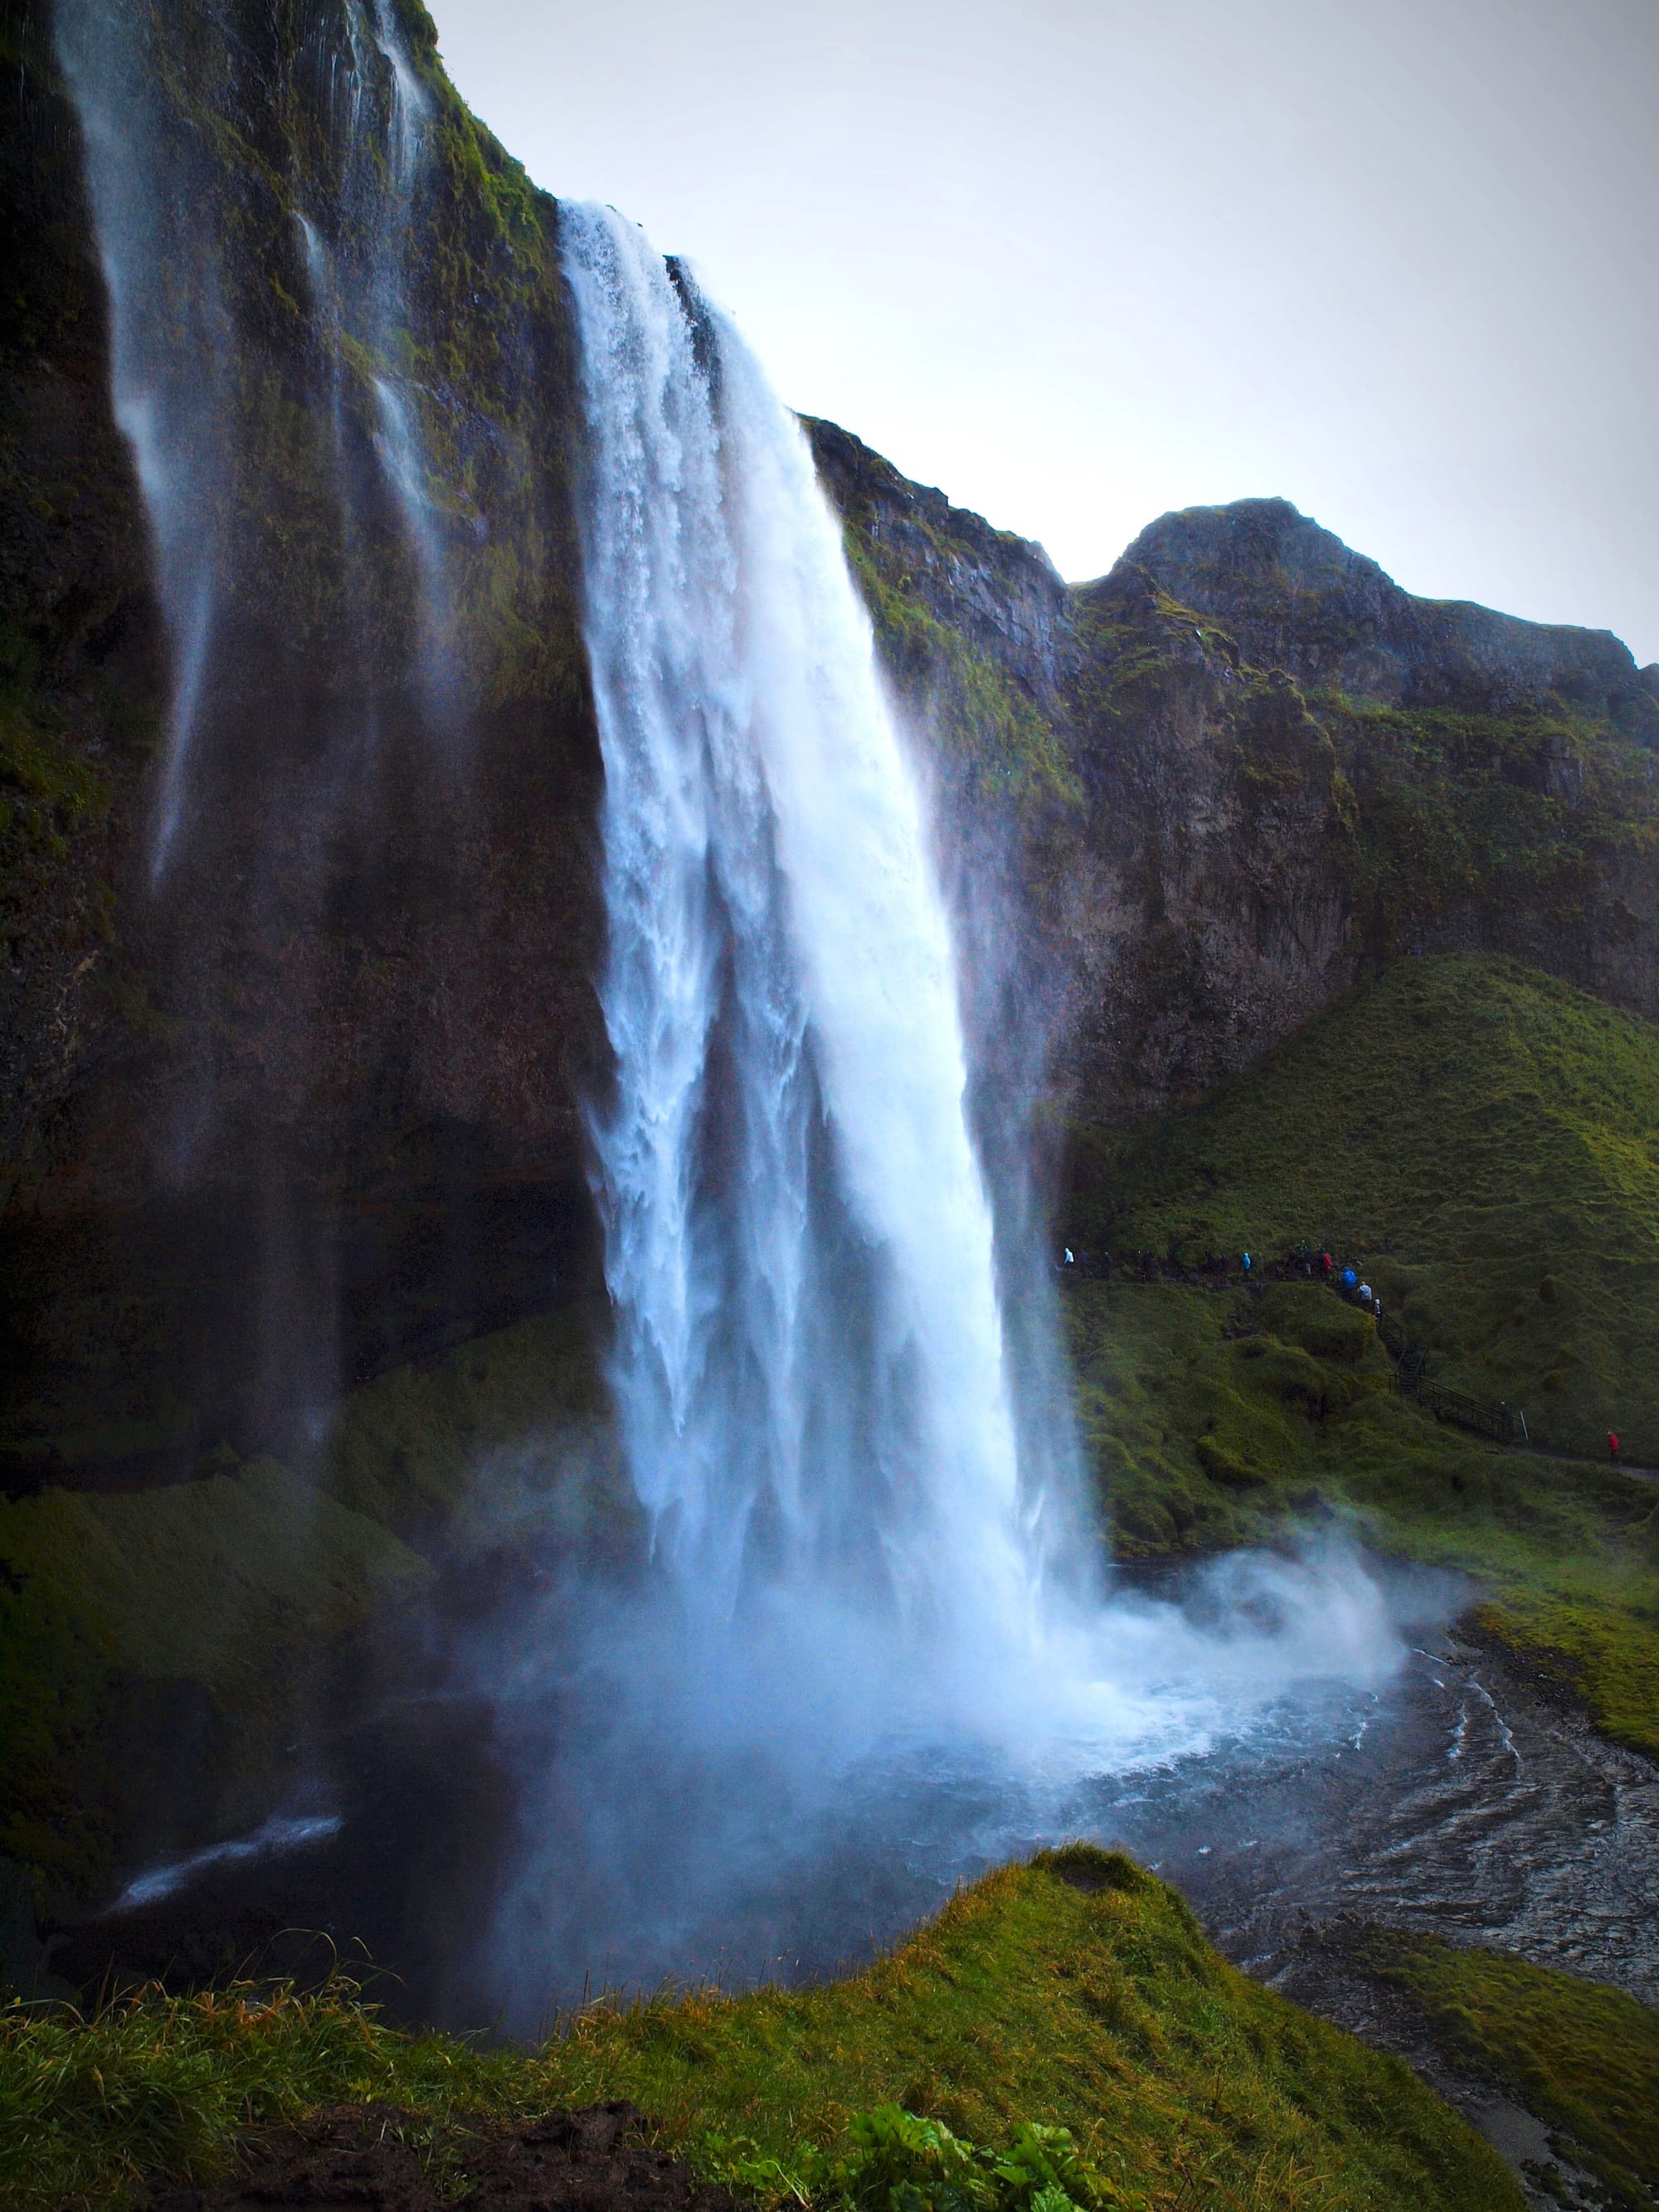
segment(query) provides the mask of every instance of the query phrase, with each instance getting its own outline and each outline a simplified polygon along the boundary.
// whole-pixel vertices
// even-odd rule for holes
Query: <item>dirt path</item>
[[[1659,1482],[1659,1468],[1635,1464],[1623,1459],[1613,1462],[1602,1456],[1563,1451],[1535,1443],[1531,1443],[1520,1448],[1531,1456],[1549,1459],[1565,1464],[1595,1470],[1607,1469],[1651,1482]]]
[[[650,2147],[641,2139],[640,2114],[623,2104],[555,2114],[525,2126],[441,2129],[434,2146],[431,2123],[388,2106],[341,2107],[246,2142],[240,2175],[211,2189],[161,2186],[141,2199],[140,2212],[452,2212],[459,2193],[473,2212],[742,2212],[726,2191],[698,2182],[686,2164]],[[431,2145],[425,2160],[416,2144]]]

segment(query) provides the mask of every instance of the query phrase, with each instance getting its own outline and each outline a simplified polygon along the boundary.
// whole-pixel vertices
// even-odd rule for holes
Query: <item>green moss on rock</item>
[[[1363,1943],[1361,1961],[1418,2005],[1435,2039],[1453,2062],[1512,2094],[1553,2128],[1563,2154],[1595,2175],[1620,2212],[1646,2212],[1659,2198],[1659,2011],[1618,1990],[1499,1953],[1380,1931]]]
[[[224,1800],[258,1790],[330,1646],[383,1607],[404,1603],[429,1586],[433,1571],[390,1533],[268,1460],[194,1482],[125,1495],[81,1495],[51,1487],[34,1497],[0,1504],[0,1854],[30,1867],[62,1892],[84,1893],[104,1879],[141,1806],[155,1747],[138,1729],[147,1706],[153,1722],[177,1722],[180,1693],[204,1696],[221,1740],[216,1784]]]

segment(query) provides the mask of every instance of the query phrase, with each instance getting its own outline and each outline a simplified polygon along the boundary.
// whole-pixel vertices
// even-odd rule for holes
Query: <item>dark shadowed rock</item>
[[[366,2212],[434,2212],[458,2201],[492,2212],[736,2212],[736,2201],[725,2191],[700,2181],[684,2162],[649,2147],[643,2118],[630,2106],[613,2103],[555,2114],[526,2125],[447,2130],[439,2140],[444,2164],[437,2168],[415,2146],[428,2143],[434,2131],[419,2116],[382,2106],[338,2108],[245,2144],[240,2176],[214,2188],[158,2188],[141,2200],[147,2212],[255,2212],[255,2208],[280,2208],[280,2212],[331,2212],[331,2208],[364,2208]]]
[[[1659,715],[1652,712],[1653,696],[1627,648],[1609,632],[1525,622],[1468,602],[1418,599],[1399,588],[1382,568],[1282,499],[1261,499],[1169,514],[1149,526],[1126,551],[1123,562],[1140,567],[1172,598],[1226,624],[1245,659],[1261,666],[1283,668],[1301,684],[1410,707],[1449,707],[1499,714],[1555,700],[1659,745]]]

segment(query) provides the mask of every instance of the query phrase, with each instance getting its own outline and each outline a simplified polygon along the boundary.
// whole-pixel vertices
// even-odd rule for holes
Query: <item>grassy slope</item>
[[[1277,1249],[1308,1235],[1364,1261],[1408,1330],[1439,1356],[1437,1370],[1455,1386],[1524,1406],[1534,1433],[1564,1447],[1597,1450],[1608,1425],[1619,1427],[1631,1456],[1659,1455],[1659,1375],[1647,1352],[1659,1334],[1659,1029],[1528,969],[1485,955],[1456,955],[1399,962],[1267,1056],[1196,1111],[1121,1136],[1089,1139],[1080,1212],[1117,1247]]]
[[[1647,1349],[1659,1336],[1659,1030],[1503,961],[1460,956],[1400,963],[1188,1115],[1090,1145],[1073,1237],[1128,1249],[1276,1251],[1307,1235],[1363,1263],[1445,1380],[1525,1408],[1536,1432],[1595,1451],[1601,1428],[1616,1419],[1631,1456],[1659,1449],[1659,1381]],[[1474,1572],[1493,1595],[1487,1626],[1562,1673],[1615,1737],[1659,1752],[1659,1490],[1602,1467],[1491,1449],[1388,1395],[1389,1365],[1366,1322],[1317,1285],[1272,1287],[1261,1300],[1122,1281],[1079,1286],[1069,1303],[1085,1433],[1114,1505],[1119,1552],[1133,1559],[1229,1543],[1327,1504],[1358,1510],[1374,1541]]]
[[[439,2120],[465,2109],[516,2113],[609,2096],[631,2097],[659,2123],[665,2141],[696,2148],[706,2131],[743,2135],[787,2168],[802,2142],[834,2147],[854,2112],[892,2100],[936,2116],[973,2140],[996,2146],[1024,2118],[1068,2124],[1113,2201],[1156,2207],[1515,2208],[1521,2198],[1495,2155],[1398,2063],[1310,2018],[1222,1962],[1175,1893],[1119,1856],[1079,1848],[987,1876],[889,1960],[830,1988],[591,2012],[538,2054],[483,2053],[434,2038],[411,2044],[378,2028],[349,2003],[326,1998],[261,2009],[204,1998],[114,2012],[88,2028],[13,2014],[0,2033],[0,2185],[21,2208],[116,2200],[129,2160],[212,2172],[235,2128],[328,2101],[384,2100]]]
[[[1646,2208],[1659,2201],[1659,2013],[1617,1990],[1534,1966],[1517,1958],[1390,1934],[1373,1937],[1365,1952],[1370,1968],[1409,1993],[1454,2060],[1517,2092],[1529,2108],[1558,2131],[1566,2156],[1591,2170],[1621,2204]]]
[[[323,1480],[330,1492],[352,1509],[409,1534],[442,1531],[450,1540],[479,1486],[473,1479],[484,1468],[493,1493],[512,1486],[514,1475],[549,1485],[565,1469],[564,1462],[548,1452],[549,1433],[556,1431],[569,1451],[584,1454],[595,1480],[584,1500],[568,1500],[571,1509],[626,1516],[627,1481],[615,1447],[607,1395],[594,1348],[605,1316],[579,1304],[472,1340],[448,1358],[393,1370],[354,1391],[339,1408],[330,1439]]]
[[[200,1692],[216,1716],[236,1715],[224,1779],[277,1737],[316,1648],[359,1621],[374,1601],[398,1601],[425,1586],[431,1570],[388,1532],[315,1493],[275,1462],[261,1460],[197,1483],[134,1495],[88,1497],[53,1489],[0,1510],[0,1854],[72,1889],[101,1877],[153,1776],[146,1771],[156,1735],[179,1724],[180,1695]]]
[[[1405,961],[1190,1114],[1122,1136],[1088,1134],[1074,1239],[1130,1252],[1280,1251],[1304,1235],[1361,1262],[1448,1382],[1527,1408],[1535,1431],[1594,1454],[1611,1419],[1631,1451],[1659,1464],[1659,1383],[1647,1352],[1659,1329],[1659,1032],[1549,980],[1487,957]],[[1489,1593],[1482,1625],[1580,1692],[1608,1735],[1659,1755],[1659,1488],[1599,1464],[1504,1452],[1433,1421],[1389,1391],[1391,1366],[1367,1317],[1316,1285],[1272,1285],[1258,1297],[1121,1279],[1076,1285],[1067,1301],[1085,1433],[1113,1507],[1117,1551],[1132,1560],[1249,1540],[1334,1508],[1380,1546],[1473,1572]],[[1550,2124],[1624,2205],[1650,2205],[1659,2170],[1659,2015],[1619,1994],[1501,1955],[1388,1936],[1375,1944],[1376,1966],[1410,1990],[1453,2063],[1492,2075]]]

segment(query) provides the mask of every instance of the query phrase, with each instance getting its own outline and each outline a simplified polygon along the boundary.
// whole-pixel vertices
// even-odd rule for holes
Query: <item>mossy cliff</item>
[[[1081,1282],[1066,1301],[1086,1435],[1123,1556],[1143,1559],[1219,1547],[1337,1513],[1354,1516],[1371,1543],[1463,1569],[1474,1576],[1486,1632],[1582,1698],[1603,1729],[1649,1753],[1659,1753],[1659,1488],[1606,1463],[1609,1426],[1635,1466],[1659,1467],[1659,1391],[1646,1351],[1659,1329],[1659,1026],[1501,957],[1462,953],[1394,963],[1196,1107],[1127,1129],[1075,1124],[1066,1232],[1076,1248],[1117,1259],[1111,1279]],[[1390,1317],[1425,1354],[1431,1381],[1523,1414],[1537,1450],[1505,1449],[1446,1425],[1393,1389],[1395,1367],[1369,1316],[1301,1273],[1244,1288],[1238,1257],[1247,1249],[1265,1277],[1300,1246],[1326,1247],[1364,1273]],[[1215,1253],[1232,1255],[1225,1288],[1206,1265]]]
[[[191,0],[185,6],[7,3],[0,13],[0,1448],[3,1857],[58,1900],[98,1892],[119,1855],[264,1815],[297,1723],[373,1673],[363,1637],[430,1588],[472,1460],[549,1431],[593,1438],[592,1237],[579,1106],[599,1067],[594,813],[599,769],[576,617],[570,340],[557,259],[557,210],[466,112],[443,76],[425,11],[402,0]],[[95,138],[112,121],[142,159],[125,230]],[[199,633],[179,619],[189,585],[204,592]]]
[[[0,147],[0,908],[7,953],[0,977],[0,1199],[12,1203],[21,1163],[51,1142],[89,1060],[143,1022],[142,982],[117,933],[124,818],[141,806],[143,781],[158,737],[167,680],[135,470],[109,404],[107,306],[86,213],[78,135],[50,63],[48,14],[10,0],[0,14],[0,65],[7,120]]]
[[[577,630],[571,481],[580,447],[555,208],[456,100],[413,0],[201,0],[168,9],[60,0],[58,46],[46,9],[13,3],[5,18],[8,323],[0,398],[9,491],[0,561],[8,782],[5,1239],[9,1374],[0,1437],[39,1470],[155,1460],[290,1445],[297,1376],[323,1398],[434,1332],[497,1325],[592,1280],[580,1101],[605,1079],[592,980],[600,939],[593,844],[599,763]],[[1644,1007],[1655,987],[1654,689],[1613,641],[1416,602],[1279,501],[1164,519],[1097,585],[1068,590],[1040,552],[904,480],[845,432],[808,425],[896,684],[927,734],[986,1087],[1057,1088],[1097,1120],[1159,1107],[1244,1066],[1392,951],[1502,942],[1616,1001]],[[215,552],[210,646],[197,669],[158,591],[176,554],[147,526],[110,379],[110,325],[81,131],[59,66],[75,27],[106,54],[156,174],[177,276],[143,330],[197,530]],[[160,817],[186,739],[190,771],[155,886]]]
[[[946,799],[943,838],[969,918],[988,869],[997,884],[997,921],[1020,939],[1018,1026],[1053,1054],[1053,1085],[1092,1116],[1125,1118],[1193,1098],[1293,1030],[1382,958],[1461,948],[1511,952],[1617,1004],[1659,1016],[1659,679],[1609,635],[1523,623],[1471,605],[1419,600],[1281,500],[1171,514],[1149,527],[1103,580],[1067,589],[1040,552],[907,481],[844,432],[811,424],[821,475],[842,513],[884,657]]]
[[[444,79],[423,10],[335,0],[267,9],[227,0],[136,9],[67,0],[56,11],[15,5],[6,16],[3,215],[9,303],[0,398],[7,496],[0,550],[0,714],[6,782],[3,1194],[9,1369],[0,1437],[66,1464],[52,1439],[103,1431],[126,1440],[112,1456],[283,1442],[282,1409],[246,1382],[279,1338],[326,1392],[459,1316],[488,1327],[585,1280],[592,1251],[577,1097],[599,1059],[591,981],[599,929],[592,844],[598,763],[576,620],[568,339],[557,260],[556,210],[468,114]],[[91,220],[96,181],[58,56],[95,53],[150,190],[131,238]],[[152,528],[116,421],[105,264],[131,297],[117,334],[172,476]],[[200,635],[180,630],[179,574],[204,604]]]

